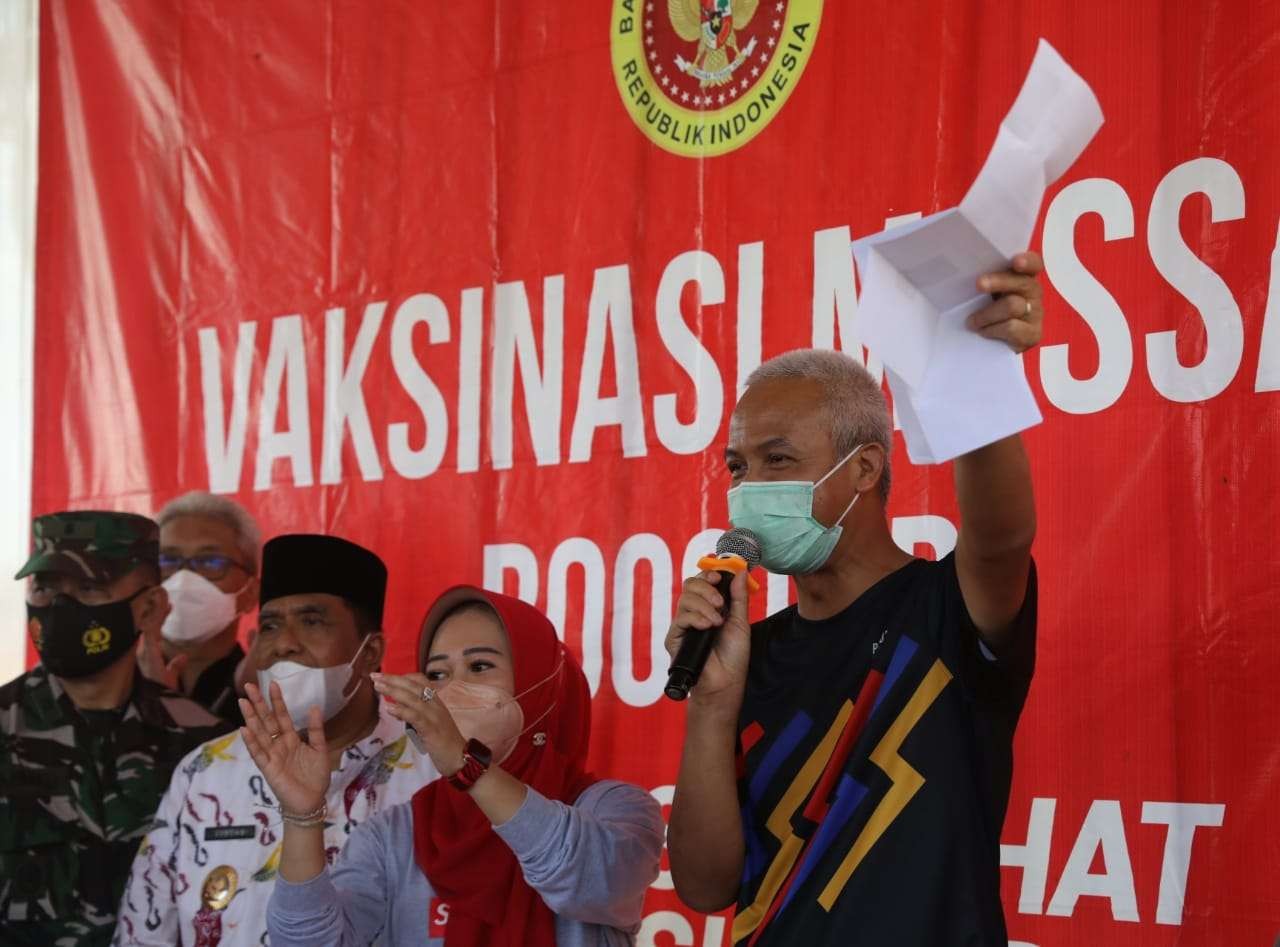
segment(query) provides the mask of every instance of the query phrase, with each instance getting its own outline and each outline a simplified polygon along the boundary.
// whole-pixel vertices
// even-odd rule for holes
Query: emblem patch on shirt
[[[204,881],[201,891],[202,906],[212,911],[220,912],[226,909],[237,891],[238,874],[232,866],[221,865],[209,872]]]
[[[232,825],[228,826],[206,827],[204,831],[204,841],[242,840],[253,839],[256,833],[256,827],[252,825]]]

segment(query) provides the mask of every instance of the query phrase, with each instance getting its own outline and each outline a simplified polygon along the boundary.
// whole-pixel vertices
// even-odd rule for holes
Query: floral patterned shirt
[[[273,889],[281,852],[282,828],[275,799],[237,732],[200,745],[179,764],[154,820],[135,857],[120,909],[115,945],[183,945],[187,947],[225,947],[267,944],[265,909]],[[324,839],[329,863],[333,863],[353,829],[377,812],[409,799],[417,789],[439,776],[428,756],[418,752],[399,721],[384,714],[369,737],[345,749],[339,769],[332,774]]]

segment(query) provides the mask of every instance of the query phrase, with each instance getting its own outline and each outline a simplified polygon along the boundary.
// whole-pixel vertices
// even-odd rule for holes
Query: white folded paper
[[[851,246],[861,282],[858,317],[861,340],[886,366],[895,405],[912,463],[940,463],[1025,429],[1042,420],[1018,356],[1001,342],[985,339],[965,326],[966,318],[992,301],[975,287],[980,274],[1006,269],[1015,253],[1027,248],[1046,189],[1070,167],[1104,122],[1095,94],[1043,38],[1021,89],[978,176],[958,207],[855,241]]]

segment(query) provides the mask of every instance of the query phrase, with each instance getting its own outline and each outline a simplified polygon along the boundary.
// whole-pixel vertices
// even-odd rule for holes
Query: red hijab
[[[417,792],[412,799],[415,859],[439,898],[449,905],[445,947],[555,947],[555,917],[540,896],[525,882],[515,856],[469,796],[438,778]],[[597,779],[584,771],[590,733],[590,691],[577,659],[561,644],[550,621],[537,609],[514,598],[469,586],[456,586],[440,596],[428,611],[419,635],[418,666],[424,669],[432,639],[447,614],[466,602],[485,602],[496,612],[511,645],[515,689],[527,729],[501,767],[547,798],[571,804]]]

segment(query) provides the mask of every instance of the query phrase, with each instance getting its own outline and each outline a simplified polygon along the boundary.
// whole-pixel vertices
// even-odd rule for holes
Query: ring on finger
[[[280,737],[282,732],[277,731],[276,732],[270,733],[269,736],[272,741],[274,741]]]
[[[436,695],[434,690],[429,686],[425,686],[422,691],[420,696],[422,701],[427,702],[434,700]]]
[[[1033,305],[1030,299],[1024,297],[1025,309],[1024,313],[1023,318],[1029,318],[1032,312]]]

